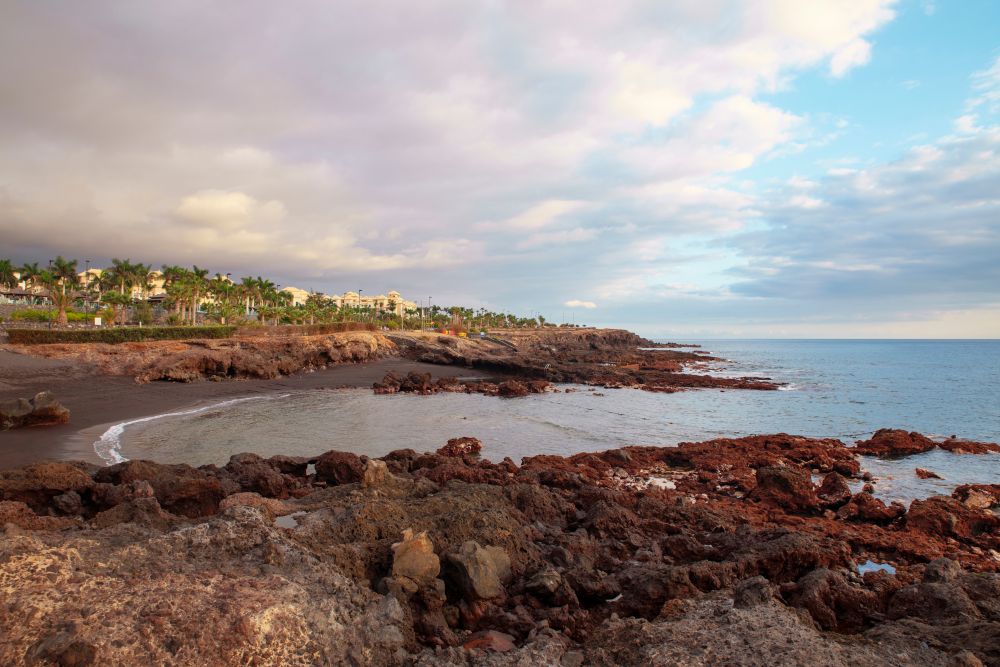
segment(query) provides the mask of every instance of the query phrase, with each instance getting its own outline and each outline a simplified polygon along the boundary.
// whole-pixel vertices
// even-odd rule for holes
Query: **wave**
[[[114,425],[107,429],[93,445],[95,452],[108,466],[129,460],[121,454],[121,437],[126,427],[139,423],[143,423],[170,417],[186,416],[203,412],[216,408],[225,407],[238,403],[255,400],[261,400],[286,397],[291,394],[285,394],[278,396],[256,396],[233,399],[188,410],[159,414],[122,422]]]

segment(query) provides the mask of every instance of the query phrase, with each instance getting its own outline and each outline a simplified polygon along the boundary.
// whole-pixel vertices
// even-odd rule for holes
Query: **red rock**
[[[913,500],[906,516],[906,527],[933,535],[970,541],[981,535],[995,535],[1000,528],[1000,519],[990,511],[969,508],[954,498],[942,496],[933,496],[924,500]]]
[[[205,471],[193,468],[185,464],[167,465],[149,461],[135,460],[118,464],[99,470],[95,476],[95,481],[120,485],[143,481],[149,483],[160,506],[165,510],[171,513],[194,518],[212,515],[218,512],[219,502],[228,494],[221,480]]]
[[[956,488],[952,493],[952,497],[958,500],[971,509],[988,509],[995,506],[1000,505],[1000,484],[984,485],[962,485]]]
[[[879,612],[879,600],[875,594],[861,587],[850,584],[843,575],[825,568],[820,568],[804,576],[795,584],[782,589],[783,595],[792,606],[805,608],[822,629],[847,631],[860,629]]]
[[[932,471],[921,468],[916,468],[915,471],[916,476],[922,479],[944,479],[939,475]]]
[[[879,524],[888,524],[906,513],[905,507],[895,504],[886,505],[868,492],[863,492],[854,495],[849,502],[841,507],[837,512],[837,517],[844,521],[868,522]]]
[[[56,401],[52,392],[38,392],[31,400],[21,398],[0,402],[0,430],[36,426],[46,426],[67,423],[70,417],[69,410]]]
[[[898,429],[880,429],[874,433],[871,439],[857,442],[853,451],[858,454],[890,458],[901,457],[925,452],[935,448],[937,444],[922,434]]]
[[[991,452],[1000,452],[1000,445],[993,443],[972,441],[954,438],[950,438],[937,444],[940,448],[956,454],[985,454]]]
[[[364,472],[364,464],[359,456],[353,453],[337,451],[330,451],[321,455],[317,460],[315,465],[317,478],[332,484],[343,484],[356,483],[362,480]]]
[[[463,457],[469,455],[478,455],[482,448],[482,443],[477,438],[471,437],[461,437],[448,440],[446,445],[438,449],[436,453],[439,455],[449,457]]]
[[[800,468],[787,466],[768,466],[757,469],[757,483],[748,497],[759,502],[772,504],[790,513],[813,513],[818,509],[820,502],[808,472]]]
[[[511,635],[493,630],[484,630],[472,634],[463,644],[464,649],[476,649],[494,652],[503,652],[510,651],[515,649],[514,639]]]
[[[19,469],[0,472],[0,500],[22,501],[38,511],[45,511],[54,497],[69,491],[80,493],[87,491],[94,486],[94,481],[80,465],[64,462],[42,462]]]
[[[529,388],[524,383],[514,380],[511,380],[500,383],[498,386],[498,395],[505,398],[522,397],[527,396],[530,392]]]
[[[837,507],[845,503],[850,500],[852,493],[846,479],[841,475],[835,472],[831,472],[825,476],[817,492],[817,494],[825,506],[830,507]]]

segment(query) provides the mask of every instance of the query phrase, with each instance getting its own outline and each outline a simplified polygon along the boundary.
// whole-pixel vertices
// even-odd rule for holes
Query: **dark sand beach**
[[[156,382],[139,384],[129,377],[98,374],[91,365],[71,360],[42,358],[0,350],[0,401],[21,397],[28,398],[42,391],[51,391],[71,412],[70,423],[63,425],[0,431],[0,469],[15,468],[46,459],[79,459],[101,463],[91,447],[93,441],[79,436],[81,431],[93,431],[97,426],[114,424],[125,420],[238,397],[293,390],[347,387],[370,387],[388,372],[433,371],[436,377],[470,377],[478,374],[466,368],[433,365],[398,358],[378,360],[362,364],[343,364],[319,370],[306,371],[272,380],[204,381],[189,383]]]

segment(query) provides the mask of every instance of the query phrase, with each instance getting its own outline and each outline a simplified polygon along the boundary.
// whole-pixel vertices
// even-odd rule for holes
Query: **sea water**
[[[716,340],[699,342],[705,351],[724,359],[697,371],[728,375],[769,377],[784,384],[781,391],[702,389],[669,394],[559,384],[560,391],[511,400],[467,394],[375,395],[369,390],[312,390],[198,408],[191,412],[120,425],[99,442],[99,452],[108,463],[124,458],[146,458],[164,462],[223,463],[234,453],[312,455],[335,448],[378,457],[400,447],[432,452],[454,436],[472,436],[484,441],[483,456],[495,460],[545,454],[568,454],[637,444],[666,445],[723,437],[780,432],[838,438],[849,444],[883,427],[912,429],[934,437],[952,436],[1000,442],[1000,341],[863,341]],[[864,458],[861,463],[879,478],[876,488],[883,498],[905,500],[948,491],[959,483],[1000,483],[1000,455],[971,456],[935,451],[895,462]],[[915,466],[935,470],[944,480],[920,480],[914,473]]]

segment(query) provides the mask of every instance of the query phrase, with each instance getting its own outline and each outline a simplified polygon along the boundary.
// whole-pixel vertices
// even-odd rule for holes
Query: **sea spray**
[[[94,442],[93,447],[96,453],[107,465],[111,465],[124,462],[128,460],[120,451],[121,443],[121,437],[126,427],[136,424],[172,417],[186,416],[203,412],[212,409],[224,407],[248,401],[288,397],[289,393],[273,397],[269,396],[256,396],[233,399],[188,410],[172,412],[149,416],[123,422],[110,427]]]

